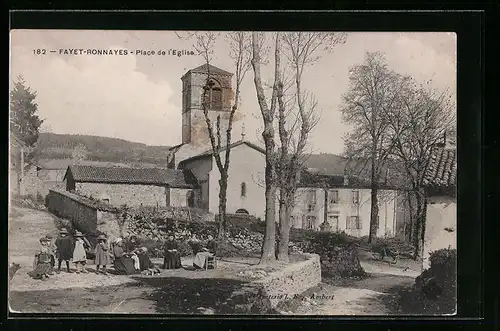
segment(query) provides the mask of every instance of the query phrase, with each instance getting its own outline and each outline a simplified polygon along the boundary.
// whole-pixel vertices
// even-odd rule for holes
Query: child
[[[56,272],[60,274],[62,261],[66,261],[67,273],[71,273],[69,265],[69,262],[72,258],[74,247],[74,243],[72,238],[68,236],[68,232],[66,228],[61,228],[59,237],[55,240],[56,252],[56,257],[58,260],[58,268]]]
[[[39,279],[44,280],[48,279],[51,269],[51,256],[50,252],[49,241],[46,236],[42,238],[40,238],[40,242],[41,246],[40,250],[35,254],[34,266],[34,270],[27,274],[35,279]]]
[[[51,270],[49,273],[49,275],[53,275],[54,273],[55,261],[55,257],[54,257],[56,250],[56,248],[52,240],[53,238],[50,234],[46,236],[47,239],[51,257]]]
[[[102,272],[105,276],[107,273],[106,267],[111,264],[111,259],[109,249],[106,236],[102,234],[98,236],[97,240],[97,244],[95,250],[95,255],[96,273],[100,273],[99,269],[101,265],[102,267]]]
[[[76,267],[76,273],[85,273],[89,272],[85,269],[87,258],[85,247],[85,244],[89,246],[91,246],[86,238],[84,238],[82,233],[78,231],[76,231],[74,235],[75,239],[75,245],[72,258],[74,263]]]

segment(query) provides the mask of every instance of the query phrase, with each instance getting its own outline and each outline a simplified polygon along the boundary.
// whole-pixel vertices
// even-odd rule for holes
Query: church
[[[182,78],[182,143],[171,148],[168,167],[183,170],[190,170],[198,180],[199,188],[195,192],[195,207],[201,208],[214,213],[218,213],[220,174],[214,158],[202,105],[203,94],[207,97],[208,111],[213,126],[220,115],[221,132],[225,133],[227,128],[234,95],[232,88],[232,73],[225,71],[214,66],[206,64],[188,71]],[[231,149],[228,179],[227,204],[227,213],[243,212],[262,218],[265,210],[264,183],[265,153],[262,147],[245,140],[244,131],[241,138],[231,143],[229,147]],[[222,134],[222,145],[221,156],[224,161],[226,144],[224,140],[225,134]],[[210,80],[207,85],[207,74],[210,73]],[[204,93],[204,87],[209,90]]]
[[[202,96],[208,98],[205,103],[209,105],[208,114],[213,125],[220,119],[221,133],[227,130],[233,99],[232,80],[233,74],[211,65],[202,65],[185,73],[182,78],[182,142],[170,148],[168,163],[166,169],[134,169],[73,165],[67,168],[65,179],[66,190],[82,195],[106,200],[113,205],[170,207],[194,207],[217,215],[219,203],[219,186],[220,174],[213,154],[202,104]],[[370,217],[370,184],[366,181],[346,174],[343,158],[331,154],[313,155],[308,159],[302,173],[290,222],[293,227],[317,230],[326,228],[332,231],[343,231],[354,236],[368,236]],[[265,151],[263,147],[245,139],[245,134],[243,129],[241,137],[235,140],[227,147],[225,141],[221,142],[221,158],[223,163],[226,149],[231,148],[227,192],[227,213],[237,213],[248,214],[263,220],[265,216]],[[404,222],[405,215],[399,211],[400,193],[385,182],[380,185],[378,236],[394,236],[398,230],[398,223]],[[314,156],[321,158],[322,162],[314,162]],[[210,79],[207,85],[207,78],[210,73]]]

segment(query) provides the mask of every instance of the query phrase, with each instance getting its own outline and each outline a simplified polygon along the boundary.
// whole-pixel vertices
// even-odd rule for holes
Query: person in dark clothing
[[[205,247],[206,247],[206,250],[211,253],[214,254],[216,253],[216,242],[212,236],[210,234],[208,237],[208,240]]]
[[[125,248],[127,252],[132,252],[139,248],[139,243],[137,237],[134,235],[133,235],[128,238],[129,239],[124,240],[125,244]]]
[[[39,279],[44,280],[48,279],[50,273],[52,269],[51,262],[51,254],[50,241],[46,238],[48,237],[44,237],[40,239],[41,246],[35,255],[35,258],[33,266],[33,271],[29,272],[28,275],[35,279]]]
[[[117,238],[114,242],[113,249],[114,263],[114,267],[117,273],[127,275],[136,274],[140,272],[139,270],[135,268],[134,261],[129,253],[126,252],[125,245],[122,238]]]
[[[59,237],[55,240],[56,252],[56,257],[58,260],[58,268],[56,272],[60,273],[61,269],[61,265],[63,261],[65,261],[68,273],[71,273],[70,269],[69,262],[72,259],[74,247],[74,243],[73,239],[69,236],[66,228],[61,228]]]
[[[181,263],[180,254],[177,249],[178,249],[178,244],[175,240],[173,235],[170,235],[164,247],[164,258],[163,269],[179,269],[182,267]]]
[[[195,234],[194,233],[188,242],[192,250],[194,255],[195,255],[202,250],[202,246],[201,241],[197,238]]]

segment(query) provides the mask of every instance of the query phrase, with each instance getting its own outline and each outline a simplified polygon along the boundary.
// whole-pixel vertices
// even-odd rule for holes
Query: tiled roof
[[[247,141],[240,140],[240,141],[230,144],[229,148],[231,149],[244,144],[264,154],[265,154],[265,150],[261,147],[257,145]],[[199,154],[193,156],[180,162],[181,165],[187,163],[185,162],[191,161],[204,157],[213,155],[213,149],[211,148]],[[226,146],[225,146],[221,148],[220,152],[222,152],[226,150]]]
[[[159,168],[131,168],[109,167],[86,166],[80,165],[70,165],[65,176],[71,175],[76,182],[112,183],[135,184],[164,185],[177,188],[189,188],[196,187],[198,184],[196,179],[190,170],[163,169]]]
[[[11,131],[10,136],[10,143],[20,147],[27,147],[27,145],[18,137],[13,133]]]
[[[227,71],[221,69],[212,65],[204,64],[196,68],[189,70],[189,72],[207,73],[209,68],[211,74],[234,75],[233,74]]]
[[[348,180],[347,183],[344,183],[344,175],[334,174],[327,174],[319,172],[316,173],[309,170],[305,170],[307,171],[303,171],[300,178],[299,187],[309,187],[332,188],[348,188],[367,189],[371,188],[370,182],[356,176],[348,176]],[[396,189],[389,185],[381,182],[378,186],[379,189],[384,189],[391,190]]]
[[[431,159],[427,168],[424,179],[425,185],[429,187],[438,187],[447,188],[456,186],[457,172],[457,160],[456,149],[452,149],[439,147],[434,149],[431,155]]]

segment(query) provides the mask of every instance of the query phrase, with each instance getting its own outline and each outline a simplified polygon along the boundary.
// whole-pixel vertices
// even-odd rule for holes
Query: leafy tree
[[[28,146],[32,152],[27,155],[27,160],[34,158],[34,148],[39,136],[40,127],[44,121],[38,116],[38,106],[35,101],[36,97],[36,91],[32,91],[27,85],[22,76],[18,76],[10,93],[10,130]]]
[[[379,212],[378,207],[378,192],[383,169],[392,151],[393,143],[389,130],[389,114],[395,107],[399,107],[398,98],[407,79],[391,70],[387,65],[384,54],[377,52],[366,52],[364,63],[351,68],[349,79],[349,89],[343,96],[343,103],[341,109],[343,121],[354,128],[343,138],[346,146],[345,154],[352,163],[364,162],[364,165],[355,164],[356,169],[364,168],[368,160],[371,186],[371,213],[369,237],[368,241],[372,242],[377,233]]]

